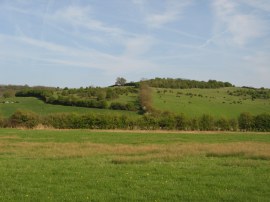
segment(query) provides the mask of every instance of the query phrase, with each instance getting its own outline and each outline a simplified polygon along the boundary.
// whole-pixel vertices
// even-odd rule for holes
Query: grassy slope
[[[6,117],[10,116],[14,112],[19,109],[26,110],[30,110],[39,114],[43,115],[51,113],[67,112],[84,113],[88,113],[92,112],[93,113],[114,114],[124,114],[128,115],[137,116],[136,112],[123,111],[119,110],[100,109],[90,108],[77,107],[67,106],[56,105],[46,104],[42,101],[35,98],[29,97],[24,98],[20,97],[15,97],[17,98],[12,98],[6,99],[0,98],[0,101],[6,100],[13,101],[19,101],[19,103],[8,104],[4,104],[0,103],[0,114],[1,114]]]
[[[128,103],[135,103],[138,99],[138,95],[134,93],[129,93],[126,95],[127,94],[121,95],[117,98],[110,101],[107,103],[117,102],[125,104]]]
[[[270,197],[270,157],[269,152],[270,134],[249,134],[245,133],[223,134],[186,134],[128,133],[94,132],[83,130],[57,131],[45,131],[6,129],[0,129],[0,201],[7,201],[112,201],[268,201]],[[211,154],[206,152],[213,147],[214,149]],[[235,144],[239,145],[238,149],[234,148]],[[254,153],[261,154],[256,157]],[[186,150],[180,150],[183,146]],[[249,153],[252,149],[255,152]]]
[[[234,90],[238,88],[224,88],[220,89],[187,89],[183,90],[173,89],[167,89],[168,92],[164,93],[163,94],[163,89],[153,89],[153,104],[156,109],[165,110],[177,113],[183,113],[189,116],[198,116],[204,114],[210,114],[217,117],[237,117],[240,113],[245,112],[249,112],[256,115],[265,112],[270,113],[270,100],[255,99],[257,100],[253,101],[250,99],[244,100],[243,98],[235,96],[231,96],[227,94],[227,90]],[[204,97],[194,96],[192,97],[185,95],[187,93],[200,94]],[[178,92],[184,93],[179,96],[181,97],[176,97]],[[162,93],[157,93],[158,90],[160,90]],[[239,100],[243,104],[237,103]],[[232,103],[235,101],[236,103]]]

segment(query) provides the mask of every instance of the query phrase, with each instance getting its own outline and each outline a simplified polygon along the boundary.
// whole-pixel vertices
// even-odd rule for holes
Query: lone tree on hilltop
[[[117,77],[115,84],[115,85],[122,86],[126,84],[126,82],[127,82],[125,78],[121,77]]]

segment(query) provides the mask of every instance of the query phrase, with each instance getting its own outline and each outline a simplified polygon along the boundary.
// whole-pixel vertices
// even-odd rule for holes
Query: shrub
[[[1,128],[4,127],[5,123],[4,125],[4,119],[0,114],[0,126]]]
[[[270,114],[262,114],[255,116],[254,121],[254,126],[256,130],[261,131],[270,131]]]
[[[247,112],[243,112],[245,113],[241,113],[238,119],[239,127],[242,130],[249,131],[253,129],[254,127],[254,120],[253,116],[249,113]]]
[[[214,130],[214,118],[210,115],[205,114],[201,116],[199,122],[199,129],[202,130]]]
[[[223,117],[219,119],[218,119],[215,124],[215,127],[219,130],[223,131],[227,131],[230,130],[230,123],[228,119]]]
[[[11,116],[8,122],[9,122],[9,126],[14,127],[20,127],[33,128],[38,125],[39,121],[39,118],[37,114],[30,111],[24,111],[18,110]]]
[[[185,114],[181,114],[176,116],[175,117],[175,129],[180,130],[186,130],[188,126],[188,119],[183,115]]]

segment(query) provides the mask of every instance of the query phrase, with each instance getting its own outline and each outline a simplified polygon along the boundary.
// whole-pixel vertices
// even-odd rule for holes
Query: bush
[[[186,130],[188,126],[188,119],[183,115],[185,114],[181,114],[176,116],[175,117],[175,129],[180,130]]]
[[[28,111],[24,111],[18,110],[12,115],[8,121],[8,125],[12,127],[20,127],[33,128],[38,125],[39,121],[39,119],[38,115],[32,112]]]
[[[201,116],[199,122],[199,129],[201,130],[205,130],[209,131],[210,130],[214,130],[214,126],[215,126],[214,122],[214,118],[210,115],[205,114]]]
[[[230,130],[230,124],[229,120],[223,117],[219,119],[218,119],[215,124],[215,127],[218,129],[216,130],[226,131]]]
[[[171,130],[176,128],[176,124],[174,115],[168,112],[165,112],[160,115],[162,116],[159,116],[159,125],[160,129],[162,129]]]
[[[256,130],[261,131],[270,131],[270,114],[262,114],[255,116],[254,121],[254,126]]]
[[[243,112],[245,113],[241,113],[238,119],[239,128],[242,130],[247,131],[251,131],[254,127],[254,120],[253,116],[249,113],[247,112]]]
[[[0,127],[3,128],[5,124],[3,123],[5,122],[3,117],[0,115]]]

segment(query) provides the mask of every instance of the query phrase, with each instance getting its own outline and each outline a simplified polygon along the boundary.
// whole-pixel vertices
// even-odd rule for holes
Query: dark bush
[[[200,130],[204,130],[208,131],[210,130],[214,130],[215,126],[214,128],[215,124],[214,123],[214,118],[210,115],[205,114],[201,116],[199,122],[199,128]]]
[[[217,130],[225,131],[229,131],[231,127],[230,128],[230,123],[228,119],[224,117],[220,118],[216,121],[215,126]]]
[[[250,113],[246,112],[242,113],[241,113],[238,119],[239,129],[242,130],[246,131],[250,131],[254,129],[254,118]]]
[[[256,116],[255,115],[254,122],[255,130],[260,131],[270,131],[270,114],[261,114]]]

